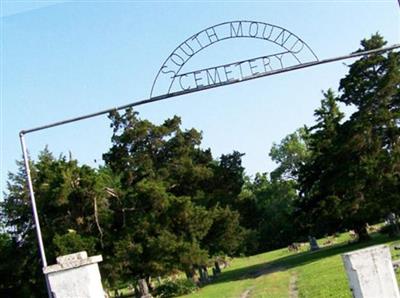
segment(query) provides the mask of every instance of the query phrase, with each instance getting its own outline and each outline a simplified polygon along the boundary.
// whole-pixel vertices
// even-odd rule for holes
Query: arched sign
[[[178,92],[209,88],[215,85],[222,85],[245,80],[296,65],[318,61],[317,57],[310,47],[296,35],[284,28],[263,22],[249,21],[232,21],[218,24],[207,28],[193,35],[180,44],[167,58],[159,70],[156,76],[151,89],[150,98]],[[183,66],[195,55],[199,52],[215,44],[227,40],[237,38],[245,38],[262,40],[277,45],[280,50],[270,54],[203,69],[182,73]]]

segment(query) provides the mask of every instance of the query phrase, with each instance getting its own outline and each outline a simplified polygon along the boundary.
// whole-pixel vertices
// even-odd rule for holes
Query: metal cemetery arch
[[[26,134],[106,114],[113,111],[150,103],[170,98],[254,79],[326,63],[388,51],[400,48],[399,44],[383,48],[367,51],[357,52],[342,56],[320,60],[317,57],[308,45],[293,33],[281,27],[261,22],[249,21],[232,21],[218,24],[207,28],[190,37],[183,42],[170,54],[161,67],[156,76],[152,86],[149,98],[128,104],[73,118],[68,119],[29,129],[23,130],[19,133],[31,202],[39,249],[43,266],[47,268],[47,262],[41,232],[32,180],[30,173],[29,159],[25,139]],[[279,46],[283,51],[263,56],[185,73],[180,73],[184,65],[198,52],[220,41],[236,38],[250,38],[264,40]],[[159,95],[152,95],[163,79],[166,81],[164,91]],[[183,78],[188,79],[191,75],[193,85],[183,85]],[[287,64],[287,57],[293,57],[291,64]],[[247,74],[243,68],[247,64]],[[188,54],[185,50],[192,51]],[[231,68],[236,68],[236,72]]]
[[[290,65],[284,65],[285,57],[290,54],[296,63],[291,65],[300,65],[307,62],[318,61],[317,57],[311,48],[301,39],[293,33],[286,29],[278,26],[262,22],[244,20],[225,22],[209,27],[193,35],[177,46],[164,62],[158,72],[154,80],[150,93],[150,98],[159,84],[163,79],[167,81],[165,91],[161,94],[169,94],[175,83],[178,82],[178,91],[191,90],[196,90],[203,86],[198,83],[202,79],[198,75],[206,73],[207,80],[207,86],[209,86],[235,80],[232,76],[233,71],[227,69],[235,67],[240,69],[240,74],[237,79],[241,80],[259,73],[266,73],[278,69],[282,69]],[[226,40],[240,38],[258,39],[272,43],[282,48],[282,52],[254,58],[181,74],[180,72],[185,64],[196,54],[212,45]],[[188,78],[189,76],[193,77],[195,87],[190,86],[185,86],[182,82],[183,78]],[[247,76],[243,74],[243,64],[249,64],[250,68]],[[260,62],[263,69],[254,70],[258,68],[256,62]],[[272,61],[279,62],[273,67]],[[224,73],[225,78],[219,74]]]

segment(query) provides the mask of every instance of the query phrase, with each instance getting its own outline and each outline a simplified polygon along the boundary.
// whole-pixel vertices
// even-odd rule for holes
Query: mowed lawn
[[[320,239],[318,242],[322,248],[318,251],[310,252],[308,245],[304,246],[301,252],[289,252],[287,248],[277,250],[249,257],[232,259],[230,266],[223,270],[222,274],[211,283],[203,287],[195,293],[181,297],[190,298],[244,298],[269,297],[352,297],[349,287],[343,263],[340,254],[373,245],[384,244],[391,245],[400,242],[400,238],[392,238],[376,233],[371,235],[372,239],[363,243],[349,243],[350,238],[348,234],[344,233],[335,238],[328,238],[334,242],[324,247],[322,243],[326,243],[328,239]],[[393,259],[400,259],[400,251],[391,250]],[[400,274],[397,274],[398,280],[400,280]]]

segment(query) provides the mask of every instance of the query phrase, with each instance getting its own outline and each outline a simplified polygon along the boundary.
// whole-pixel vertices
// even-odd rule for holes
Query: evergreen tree
[[[336,159],[337,148],[335,143],[344,114],[339,109],[336,96],[330,88],[324,95],[320,108],[316,109],[314,115],[317,121],[315,125],[308,129],[308,142],[310,150],[310,156],[307,163],[303,164],[299,169],[300,200],[296,202],[302,213],[296,224],[303,229],[306,234],[332,233],[336,231],[341,224],[342,218],[341,211],[338,205],[339,199],[336,189],[337,176],[335,176],[336,170],[339,166]]]
[[[77,161],[63,157],[56,158],[46,149],[38,155],[38,162],[31,162],[31,173],[36,196],[36,201],[48,263],[54,263],[56,256],[86,249],[91,254],[98,253],[102,246],[102,229],[106,230],[108,211],[107,205],[108,195],[98,183],[96,171],[86,166],[78,166]],[[17,174],[9,174],[8,191],[0,205],[1,215],[12,241],[8,243],[12,247],[10,255],[2,251],[7,259],[0,268],[2,274],[9,275],[10,288],[14,296],[21,297],[45,297],[45,286],[39,254],[29,195],[26,184],[26,173],[22,162],[18,162],[19,169]],[[10,267],[15,268],[14,270],[3,272]]]
[[[241,190],[234,182],[223,184],[214,181],[237,181],[236,174],[241,155],[223,156],[219,162],[214,161],[209,150],[200,149],[201,134],[194,129],[184,131],[180,129],[180,118],[174,117],[157,126],[145,120],[140,120],[135,112],[129,109],[122,115],[116,112],[110,115],[114,132],[112,139],[113,146],[104,156],[106,163],[121,180],[119,205],[113,206],[113,213],[122,215],[122,220],[115,219],[115,229],[119,231],[114,249],[114,253],[118,258],[122,274],[127,278],[134,276],[148,278],[152,276],[162,275],[177,269],[184,270],[188,276],[192,276],[195,268],[206,265],[209,256],[218,253],[235,253],[240,244],[241,228],[237,219],[238,215],[225,205]],[[222,193],[219,189],[227,190]]]
[[[378,53],[363,57],[351,65],[348,75],[340,82],[340,95],[337,100],[356,108],[350,119],[340,124],[342,117],[335,106],[328,102],[335,102],[326,98],[321,109],[316,112],[319,121],[311,137],[313,156],[310,163],[302,169],[301,181],[303,198],[301,206],[307,218],[311,220],[313,227],[321,232],[330,232],[343,228],[355,229],[363,240],[367,236],[365,223],[372,223],[381,219],[391,211],[398,210],[399,170],[399,135],[400,54],[396,52]],[[382,37],[377,34],[361,42],[362,50],[369,50],[382,47],[385,43]],[[330,112],[321,118],[324,109]]]

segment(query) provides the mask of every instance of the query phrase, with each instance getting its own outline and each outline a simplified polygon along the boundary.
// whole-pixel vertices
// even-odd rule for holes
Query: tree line
[[[47,257],[50,264],[54,263],[56,256],[84,250],[90,255],[102,254],[104,260],[100,267],[106,287],[112,288],[131,281],[183,272],[192,279],[196,270],[223,256],[249,255],[287,245],[295,241],[304,241],[308,235],[319,236],[354,228],[361,240],[367,237],[366,225],[380,221],[391,212],[398,213],[400,208],[400,54],[396,52],[374,54],[361,58],[349,66],[349,72],[340,82],[338,92],[330,90],[324,92],[320,107],[315,110],[315,124],[311,127],[302,127],[271,148],[269,155],[278,165],[271,173],[259,173],[252,177],[246,176],[242,161],[243,153],[236,151],[214,158],[210,149],[201,148],[202,135],[197,129],[181,129],[181,119],[176,116],[157,125],[139,117],[131,108],[122,113],[114,112],[109,115],[113,132],[110,149],[103,155],[104,165],[96,168],[79,164],[75,158],[63,156],[55,157],[46,147],[30,165]],[[45,286],[42,273],[23,163],[18,161],[18,172],[9,174],[4,200],[0,204],[1,221],[0,246],[0,289],[16,297],[39,297],[45,295]],[[380,48],[387,42],[376,33],[371,38],[363,40],[359,51]],[[355,111],[346,118],[338,104],[351,105]]]

